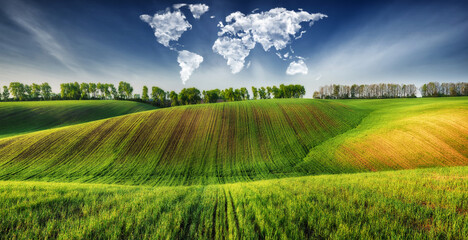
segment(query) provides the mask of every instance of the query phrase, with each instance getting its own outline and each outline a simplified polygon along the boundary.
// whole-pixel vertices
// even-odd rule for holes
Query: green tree
[[[7,86],[3,86],[3,91],[2,95],[3,101],[8,101],[9,99],[10,94],[9,90]]]
[[[117,99],[119,98],[117,90],[113,84],[109,84],[109,86],[113,99]]]
[[[258,98],[258,92],[257,87],[256,89],[253,85],[252,88],[252,92],[254,101],[255,100]]]
[[[50,85],[46,82],[42,84],[41,85],[41,93],[42,97],[46,100],[50,100],[51,99],[51,95],[52,91]]]
[[[203,91],[203,98],[205,103],[216,103],[219,98],[220,92],[220,90],[218,89],[214,89],[216,90]]]
[[[90,92],[89,90],[90,88],[88,83],[81,83],[80,85],[81,95],[81,99],[89,99],[89,92]]]
[[[20,100],[20,101],[24,100],[25,96],[25,91],[24,86],[22,83],[16,82],[11,82],[9,86],[9,89],[15,100]]]
[[[142,100],[146,102],[149,101],[148,91],[148,87],[147,86],[143,86],[142,95]]]
[[[128,99],[132,97],[133,89],[129,83],[121,81],[122,82],[119,82],[118,90],[120,97],[124,99]]]
[[[30,86],[26,84],[24,86],[25,98],[27,99],[31,99],[32,97],[32,90],[31,86]]]
[[[96,98],[97,86],[95,83],[89,83],[89,91],[91,96],[92,94],[92,98]]]
[[[179,100],[182,105],[195,104],[197,104],[201,102],[201,100],[200,91],[197,89],[193,87],[193,88],[183,88],[179,94]]]
[[[34,99],[39,99],[41,92],[41,86],[35,83],[33,83],[31,87],[31,98]]]
[[[248,100],[250,98],[247,88],[243,87],[240,90],[241,100]]]
[[[260,99],[266,99],[267,97],[266,91],[264,87],[262,87],[259,89],[259,93]]]
[[[162,89],[158,87],[152,87],[152,91],[151,95],[154,103],[155,105],[163,107],[165,103],[166,99],[166,92]]]
[[[179,104],[178,95],[175,91],[171,91],[169,94],[169,97],[171,101],[171,106],[178,106]]]

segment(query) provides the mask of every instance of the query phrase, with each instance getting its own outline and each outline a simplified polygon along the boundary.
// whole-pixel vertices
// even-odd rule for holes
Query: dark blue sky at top
[[[305,84],[309,93],[320,85],[335,83],[348,84],[378,82],[413,83],[419,84],[425,81],[468,81],[468,1],[28,1],[0,0],[0,86],[15,80],[27,83],[49,81],[57,92],[61,82],[80,81],[117,83],[122,80],[131,82],[139,90],[143,85],[160,86],[168,90],[179,90],[184,87],[196,86],[202,89],[296,83]],[[212,47],[219,29],[216,25],[232,12],[239,11],[246,14],[257,8],[262,12],[276,7],[283,7],[293,11],[300,8],[310,13],[324,13],[329,17],[316,22],[312,27],[304,26],[307,31],[302,38],[292,42],[291,46],[298,55],[304,57],[309,70],[307,75],[287,76],[285,71],[289,63],[277,58],[273,51],[265,52],[258,44],[246,60],[252,62],[252,66],[235,75],[231,73],[223,57],[213,52]],[[177,54],[157,42],[151,28],[138,17],[142,14],[152,15],[180,2],[207,4],[211,9],[198,20],[194,19],[187,8],[182,10],[193,28],[183,34],[179,41],[186,49],[204,56],[204,61],[184,86],[180,80]]]

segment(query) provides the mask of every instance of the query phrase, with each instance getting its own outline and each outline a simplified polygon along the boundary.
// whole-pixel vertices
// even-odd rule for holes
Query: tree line
[[[437,82],[430,82],[421,86],[420,90],[422,97],[437,97],[458,96],[468,96],[468,83],[464,82],[454,83],[443,83],[441,84]]]
[[[13,100],[17,101],[36,100],[69,100],[108,99],[137,101],[149,103],[161,107],[206,103],[210,103],[230,101],[240,101],[252,99],[291,98],[302,98],[305,94],[305,88],[301,85],[287,85],[281,84],[278,88],[277,86],[256,88],[252,87],[253,96],[251,97],[247,88],[243,87],[238,89],[228,88],[223,90],[217,89],[200,91],[198,88],[184,88],[178,93],[174,91],[166,91],[159,87],[153,86],[150,94],[148,86],[143,86],[142,94],[133,94],[133,88],[129,83],[121,81],[116,88],[113,84],[101,83],[80,83],[76,82],[68,83],[64,83],[60,85],[60,94],[53,93],[51,88],[48,83],[43,83],[39,85],[34,83],[30,85],[24,84],[17,82],[11,82],[9,86],[3,86],[3,91],[0,96],[3,101]]]
[[[404,85],[396,84],[386,84],[383,83],[379,84],[366,84],[360,85],[354,84],[350,86],[348,85],[328,85],[320,87],[319,91],[315,91],[312,98],[325,99],[359,99],[366,98],[364,99],[381,98],[412,98],[416,97],[417,87],[413,84]]]
[[[56,96],[52,93],[52,89],[48,83],[36,84],[34,83],[30,85],[24,84],[17,82],[11,82],[9,86],[3,86],[3,90],[1,96],[2,100],[6,101],[10,99],[11,94],[15,100],[23,101],[26,100],[51,100]]]

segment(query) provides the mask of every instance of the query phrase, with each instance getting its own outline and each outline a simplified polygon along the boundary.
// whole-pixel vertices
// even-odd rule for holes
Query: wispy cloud
[[[33,38],[43,50],[56,59],[69,69],[77,73],[82,72],[81,68],[71,53],[59,42],[54,34],[54,32],[47,27],[47,22],[42,18],[40,10],[29,4],[26,4],[20,1],[11,1],[6,3],[4,11],[8,17],[22,28],[29,32]]]
[[[434,74],[435,69],[450,67],[444,59],[451,50],[459,45],[468,29],[468,23],[460,18],[460,13],[453,9],[449,9],[433,14],[434,9],[424,9],[400,11],[389,10],[381,12],[372,19],[368,19],[353,26],[354,30],[352,33],[339,33],[318,51],[310,55],[311,63],[309,67],[314,72],[320,72],[323,76],[322,81],[359,82],[375,82],[388,81],[397,82],[420,79],[432,79],[439,74]],[[451,75],[453,71],[446,71],[446,75]],[[453,53],[449,62],[453,62]],[[394,20],[388,22],[389,17]]]

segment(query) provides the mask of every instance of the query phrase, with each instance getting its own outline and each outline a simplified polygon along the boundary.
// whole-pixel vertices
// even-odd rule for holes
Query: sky
[[[331,84],[412,83],[418,86],[428,81],[451,82],[468,81],[468,1],[287,1],[283,0],[265,1],[86,1],[0,0],[0,85],[6,85],[15,80],[27,84],[49,82],[54,92],[60,92],[59,84],[69,82],[97,82],[118,84],[121,80],[131,83],[136,93],[140,93],[143,86],[158,86],[168,91],[191,87],[196,87],[202,90],[233,87],[269,86],[283,84],[300,84],[306,87],[308,97],[321,86]]]

